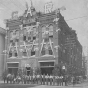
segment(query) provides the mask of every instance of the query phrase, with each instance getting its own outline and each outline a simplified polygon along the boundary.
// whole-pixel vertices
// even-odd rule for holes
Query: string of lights
[[[88,16],[81,16],[83,17],[79,17],[66,20],[67,21],[69,21],[79,19],[86,17],[88,17]]]

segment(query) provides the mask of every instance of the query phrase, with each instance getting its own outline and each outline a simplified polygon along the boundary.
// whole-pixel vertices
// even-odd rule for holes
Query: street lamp
[[[4,58],[4,71],[5,71],[7,67],[6,68],[6,63],[7,55],[7,53],[8,55],[7,50],[3,50]]]
[[[62,74],[65,75],[66,73],[66,66],[63,65],[62,68]]]

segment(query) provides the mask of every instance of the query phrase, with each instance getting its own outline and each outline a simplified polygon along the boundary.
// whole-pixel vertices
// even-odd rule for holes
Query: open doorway
[[[48,75],[52,74],[52,72],[54,68],[54,62],[40,62],[40,65],[41,73],[46,75],[47,73]]]

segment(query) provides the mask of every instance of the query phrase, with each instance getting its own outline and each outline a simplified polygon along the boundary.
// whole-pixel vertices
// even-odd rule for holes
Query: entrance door
[[[18,68],[8,68],[8,73],[13,74],[16,76],[17,74]]]
[[[41,68],[41,73],[47,75],[48,73],[48,75],[52,74],[52,72],[54,68],[55,67],[44,67],[46,68]]]
[[[8,71],[8,73],[13,74],[14,74],[16,77],[17,73],[19,67],[19,63],[15,63],[13,62],[11,63],[7,63]]]
[[[41,73],[44,74],[50,74],[48,75],[52,74],[52,70],[54,69],[54,62],[40,62]]]

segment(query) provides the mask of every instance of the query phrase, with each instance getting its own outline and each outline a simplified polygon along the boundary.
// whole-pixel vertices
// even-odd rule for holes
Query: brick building
[[[6,48],[8,52],[6,60],[6,67],[11,74],[12,72],[16,74],[19,67],[20,68],[24,68],[29,67],[33,69],[34,70],[38,67],[41,69],[42,73],[47,73],[51,74],[53,69],[55,65],[59,63],[63,63],[63,65],[68,65],[76,66],[72,64],[74,64],[79,65],[74,62],[76,62],[81,64],[81,59],[82,47],[77,38],[77,36],[74,30],[73,30],[69,27],[64,19],[64,18],[59,11],[59,9],[45,14],[41,12],[36,12],[35,8],[32,5],[30,8],[31,12],[28,12],[28,10],[25,10],[24,14],[21,16],[17,17],[16,12],[12,19],[8,19],[6,25],[8,30],[7,31],[7,35],[8,37],[6,45],[7,45],[7,48]],[[30,71],[30,69],[26,69],[27,73],[28,75]],[[76,61],[79,60],[79,62]],[[78,48],[78,52],[77,50]]]

